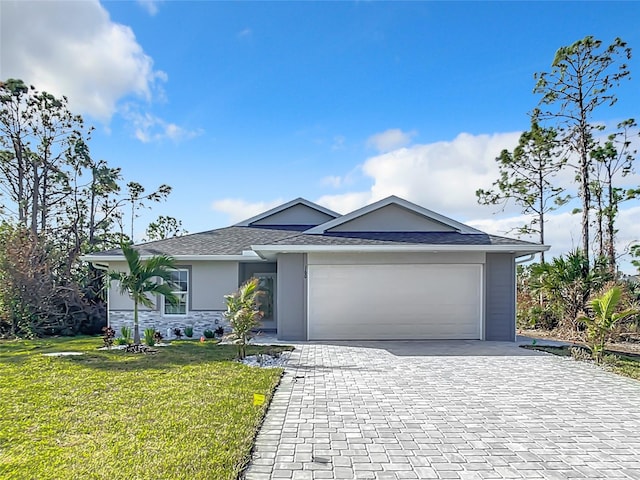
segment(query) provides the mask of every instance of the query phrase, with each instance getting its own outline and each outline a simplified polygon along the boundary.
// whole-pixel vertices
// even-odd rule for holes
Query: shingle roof
[[[486,234],[465,234],[457,232],[336,232],[319,235],[302,233],[294,236],[277,240],[272,244],[279,245],[397,245],[401,244],[424,245],[520,245],[538,245],[533,243],[520,240]]]
[[[233,226],[224,228],[176,237],[135,245],[134,248],[139,251],[141,255],[153,255],[164,254],[173,256],[182,255],[241,255],[244,250],[251,250],[251,245],[260,244],[272,244],[279,240],[298,234],[301,229],[307,229],[303,227],[294,229],[290,227],[274,228],[239,227]],[[100,255],[109,256],[122,256],[122,249],[113,249],[100,253]]]
[[[493,246],[497,245],[534,246],[538,244],[520,240],[486,234],[463,234],[456,232],[346,232],[318,234],[305,234],[300,230],[306,230],[305,226],[271,226],[266,228],[234,226],[141,244],[134,246],[142,255],[150,255],[165,254],[173,256],[188,255],[241,255],[243,251],[250,250],[252,245],[295,245],[299,246],[310,245],[318,246],[363,245],[452,245]],[[122,256],[121,249],[114,249],[99,254],[106,256]]]

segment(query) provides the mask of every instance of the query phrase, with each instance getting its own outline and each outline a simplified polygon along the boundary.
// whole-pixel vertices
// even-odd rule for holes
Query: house
[[[400,198],[392,196],[342,216],[301,197],[229,227],[137,245],[142,258],[167,253],[176,259],[177,268],[173,278],[180,304],[172,305],[157,297],[155,309],[142,309],[140,317],[141,329],[151,327],[162,329],[193,325],[196,336],[225,322],[224,295],[232,292],[248,278],[258,277],[264,293],[262,307],[265,313],[263,328],[275,331],[281,340],[452,339],[515,340],[516,293],[515,270],[517,259],[547,250],[548,246],[487,234]],[[115,328],[132,321],[132,302],[111,285],[108,302],[109,322]],[[103,269],[127,269],[122,252],[117,249],[86,256],[86,260]]]

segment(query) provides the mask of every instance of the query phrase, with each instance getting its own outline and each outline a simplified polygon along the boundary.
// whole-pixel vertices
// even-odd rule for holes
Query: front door
[[[253,276],[259,280],[258,288],[260,292],[257,299],[260,310],[263,312],[262,327],[267,330],[276,329],[276,277],[276,273],[257,273]]]

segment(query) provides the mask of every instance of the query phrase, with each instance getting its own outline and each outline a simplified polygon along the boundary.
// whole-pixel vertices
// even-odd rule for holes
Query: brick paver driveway
[[[640,382],[620,377],[587,364],[520,349],[513,344],[494,342],[363,342],[326,345],[298,344],[258,437],[253,461],[246,473],[246,480],[278,478],[307,479],[445,479],[533,478],[558,479],[586,478],[607,479],[640,479]]]

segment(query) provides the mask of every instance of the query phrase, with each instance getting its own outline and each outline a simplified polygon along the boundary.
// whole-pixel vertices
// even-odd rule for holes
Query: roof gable
[[[337,232],[453,232],[478,234],[482,232],[466,225],[395,196],[391,196],[350,213],[317,226],[306,231],[307,234],[325,234]]]
[[[234,226],[258,226],[262,227],[275,226],[292,226],[296,225],[313,226],[319,225],[337,218],[339,214],[307,200],[302,198],[297,198],[239,223]]]
[[[326,230],[325,233],[344,232],[381,232],[386,231],[401,232],[446,232],[457,231],[451,226],[424,216],[405,208],[395,204],[390,204],[370,212],[369,213],[340,224]]]

